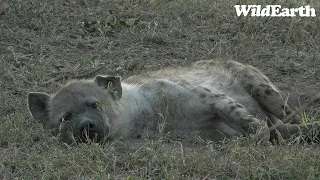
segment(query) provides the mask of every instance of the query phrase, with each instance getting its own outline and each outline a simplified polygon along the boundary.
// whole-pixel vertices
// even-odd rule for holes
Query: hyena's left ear
[[[51,127],[51,123],[49,119],[48,104],[50,97],[48,94],[39,92],[32,92],[28,94],[28,107],[33,117],[36,121],[40,122],[45,129],[50,129]]]
[[[122,90],[120,77],[116,76],[105,76],[97,75],[94,80],[98,85],[110,90],[111,94],[113,98],[113,99],[118,100],[122,97]]]

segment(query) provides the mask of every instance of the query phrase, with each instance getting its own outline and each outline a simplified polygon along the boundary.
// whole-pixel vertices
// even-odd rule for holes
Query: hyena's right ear
[[[105,76],[97,75],[94,80],[98,85],[103,87],[107,89],[108,88],[110,88],[110,92],[114,100],[119,100],[122,96],[122,89],[120,77],[116,76]]]
[[[48,105],[48,104],[50,97],[51,96],[45,93],[35,92],[30,92],[28,96],[28,107],[33,117],[36,121],[40,122],[45,129],[50,129],[51,127],[49,120]]]

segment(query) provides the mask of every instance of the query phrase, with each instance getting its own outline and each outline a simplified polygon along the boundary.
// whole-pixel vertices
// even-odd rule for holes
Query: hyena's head
[[[60,136],[61,140],[68,143],[75,142],[87,142],[88,140],[96,142],[102,142],[108,137],[111,121],[115,113],[114,106],[121,97],[122,93],[120,78],[118,77],[96,76],[94,80],[85,80],[73,81],[69,83],[54,95],[50,95],[43,93],[35,92],[29,93],[28,102],[29,109],[34,119],[40,122],[45,129],[49,129]]]

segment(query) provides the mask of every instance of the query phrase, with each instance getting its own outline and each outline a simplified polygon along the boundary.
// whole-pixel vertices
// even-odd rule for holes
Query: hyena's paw
[[[247,132],[247,136],[252,137],[260,141],[269,141],[270,137],[269,129],[267,123],[265,121],[257,119],[258,118],[252,118],[252,122],[248,123],[246,131]]]

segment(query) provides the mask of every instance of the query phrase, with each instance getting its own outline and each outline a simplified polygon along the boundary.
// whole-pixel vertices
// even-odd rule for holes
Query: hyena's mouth
[[[73,126],[73,127],[68,124],[64,124],[64,126],[61,126],[59,130],[59,135],[62,141],[66,142],[67,143],[92,143],[90,142],[97,143],[103,143],[104,140],[107,135],[108,129],[108,128],[100,124],[98,125],[91,126],[90,123],[83,126]],[[68,125],[70,126],[66,126],[67,125]]]
[[[82,132],[83,133],[77,132],[78,133],[73,133],[69,131],[70,132],[65,133],[61,132],[58,134],[61,140],[66,143],[70,144],[75,143],[103,143],[105,139],[105,135],[104,134],[100,134],[96,132],[87,133],[86,131]]]
[[[101,142],[102,138],[103,140],[103,135],[95,131],[92,132],[91,130],[91,133],[89,129],[89,131],[85,129],[85,130],[81,132],[80,139],[80,141],[85,143],[92,142]]]
[[[95,121],[88,119],[84,119],[86,120],[82,120],[77,126],[76,131],[74,135],[78,138],[75,139],[78,141],[87,143],[88,142],[99,142],[104,139],[105,133],[106,132],[104,132],[106,128],[100,123],[98,123]]]

